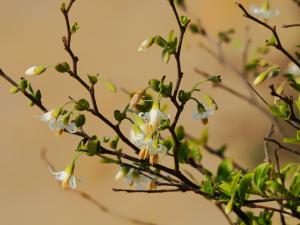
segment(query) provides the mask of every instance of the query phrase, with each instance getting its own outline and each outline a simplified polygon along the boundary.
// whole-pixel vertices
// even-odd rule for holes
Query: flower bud
[[[41,74],[45,72],[47,68],[46,66],[33,66],[31,67],[25,71],[25,75],[32,76],[40,75]]]

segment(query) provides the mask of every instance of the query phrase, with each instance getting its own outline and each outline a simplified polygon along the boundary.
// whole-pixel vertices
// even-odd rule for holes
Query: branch
[[[264,140],[264,150],[265,158],[265,162],[269,163],[270,162],[269,153],[268,145],[268,141]],[[265,137],[266,138],[270,138],[274,132],[274,126],[272,123],[269,128]]]
[[[300,24],[285,24],[281,26],[284,28],[288,28],[295,27],[299,27],[300,25]]]
[[[279,142],[273,139],[269,138],[265,138],[266,141],[271,142],[275,144],[281,149],[287,150],[288,151],[299,156],[300,156],[300,152],[296,151],[298,150],[292,149],[283,145]]]
[[[182,192],[191,191],[191,190],[175,189],[168,189],[152,190],[140,190],[124,189],[119,189],[113,188],[112,190],[116,192],[120,192],[133,193],[158,193],[175,192]]]
[[[238,7],[244,12],[244,16],[249,19],[261,25],[272,32],[275,38],[277,43],[274,46],[276,49],[280,51],[285,55],[300,68],[300,62],[289,53],[283,46],[280,39],[278,34],[276,30],[276,26],[273,27],[264,22],[260,20],[248,13],[248,12],[245,8],[241,3],[237,3]]]
[[[183,77],[183,73],[181,65],[181,53],[182,45],[184,37],[188,24],[185,25],[187,26],[183,26],[180,21],[179,15],[176,8],[174,1],[175,0],[169,0],[170,5],[176,18],[177,23],[180,31],[180,34],[178,46],[176,52],[174,53],[177,67],[177,79],[173,95],[172,94],[171,99],[173,103],[176,107],[177,108],[177,112],[174,120],[172,124],[170,129],[169,129],[171,133],[175,143],[174,150],[174,160],[175,170],[179,172],[179,165],[178,156],[179,146],[180,144],[176,136],[175,131],[176,126],[184,107],[184,104],[179,105],[177,101],[177,97],[181,82]]]

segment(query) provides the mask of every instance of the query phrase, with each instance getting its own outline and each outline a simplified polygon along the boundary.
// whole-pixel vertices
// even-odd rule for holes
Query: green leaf
[[[254,176],[253,172],[252,172],[245,174],[240,181],[238,191],[240,200],[242,201],[245,200],[246,196],[246,195],[251,188],[252,184],[253,176]]]
[[[23,92],[25,92],[26,88],[27,90],[28,85],[27,80],[26,80],[23,78],[22,77],[19,83],[19,89]]]
[[[63,73],[68,72],[70,71],[70,67],[68,63],[66,62],[62,62],[64,63],[60,63],[55,66],[55,68],[58,72]]]
[[[88,75],[88,77],[89,81],[92,86],[96,85],[98,81],[98,77],[99,75],[95,76],[91,75]]]
[[[272,164],[268,163],[264,163],[255,168],[254,172],[254,176],[253,179],[254,183],[262,193],[264,193],[266,185],[265,182],[270,179],[269,178],[270,173],[273,167]]]
[[[178,150],[178,158],[180,163],[183,163],[187,162],[189,155],[189,148],[187,144],[188,143],[181,143]]]
[[[118,143],[120,139],[118,135],[113,138],[115,139],[112,139],[110,143],[110,147],[115,150],[117,149]]]
[[[226,159],[222,161],[218,168],[217,175],[217,181],[219,182],[224,181],[228,181],[230,178],[230,176],[233,171],[233,165],[231,160],[227,159]]]
[[[71,32],[72,34],[77,32],[78,29],[79,31],[79,26],[77,22],[76,22],[72,25]]]
[[[182,103],[184,103],[188,101],[191,97],[191,92],[186,92],[182,90],[180,90],[178,96],[179,101]]]
[[[85,115],[84,114],[80,114],[75,118],[75,122],[74,120],[76,127],[81,127],[85,124],[86,120]]]
[[[160,36],[156,36],[155,38],[155,42],[159,47],[164,48],[167,46],[167,41],[163,38]]]
[[[98,153],[100,144],[100,141],[97,139],[93,140],[88,141],[87,148],[87,155],[89,156],[93,156]]]
[[[126,115],[118,110],[115,110],[114,112],[114,116],[117,121],[120,122],[126,118]]]
[[[40,102],[42,97],[41,92],[40,90],[37,90],[34,97],[37,102]]]
[[[286,120],[288,120],[291,114],[291,112],[290,112],[287,104],[283,102],[278,102],[277,104],[271,105],[270,104],[269,109],[273,115],[279,118]]]
[[[226,195],[230,197],[232,194],[231,189],[231,185],[226,182],[222,182],[218,187],[219,190]]]
[[[109,81],[105,81],[104,84],[107,89],[108,90],[113,93],[116,93],[117,92],[117,88],[116,87],[113,83]]]
[[[89,102],[85,99],[81,99],[79,100],[75,103],[74,107],[77,111],[81,111],[88,110],[89,108]]]
[[[203,192],[208,194],[212,196],[213,194],[213,187],[212,178],[207,176],[206,177],[205,175],[204,180],[201,186],[201,191],[203,191]]]
[[[185,130],[183,126],[178,126],[180,127],[177,127],[175,131],[178,141],[182,141],[185,137]]]
[[[266,42],[266,46],[276,46],[278,43],[276,38],[273,34]]]
[[[165,48],[162,53],[162,59],[164,63],[168,63],[170,59],[170,54],[167,48]]]

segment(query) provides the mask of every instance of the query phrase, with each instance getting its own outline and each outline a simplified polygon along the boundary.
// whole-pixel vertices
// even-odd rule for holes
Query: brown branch
[[[269,154],[268,141],[264,140],[264,150],[265,158],[265,162],[269,163],[270,161]],[[266,138],[270,138],[274,132],[274,126],[272,123],[269,128],[265,137]]]
[[[271,142],[275,144],[281,149],[287,150],[288,151],[299,156],[300,156],[300,152],[297,151],[297,150],[287,147],[283,145],[279,142],[276,140],[269,138],[265,138],[266,141]]]
[[[113,188],[112,190],[116,192],[120,192],[133,193],[159,193],[176,192],[183,192],[190,191],[192,190],[176,189],[168,189],[152,190],[139,190],[125,189],[121,189]]]
[[[284,28],[288,28],[295,27],[299,27],[300,25],[300,24],[285,24],[281,26]]]
[[[171,99],[173,103],[176,107],[177,108],[177,112],[174,120],[169,130],[171,133],[175,143],[174,148],[174,162],[175,170],[179,172],[179,161],[178,156],[179,146],[180,144],[174,132],[178,121],[184,107],[184,104],[179,105],[177,101],[177,97],[181,82],[183,77],[183,73],[181,63],[181,53],[182,45],[185,33],[189,22],[184,27],[181,23],[180,18],[175,5],[174,0],[169,0],[170,5],[175,16],[180,31],[180,35],[176,52],[174,54],[176,62],[177,68],[177,79],[173,94],[171,97]]]
[[[246,207],[251,208],[261,209],[273,211],[278,213],[283,214],[289,215],[293,217],[300,218],[298,215],[294,215],[293,213],[287,211],[272,207],[268,206],[259,205],[255,204],[246,204],[242,206]]]

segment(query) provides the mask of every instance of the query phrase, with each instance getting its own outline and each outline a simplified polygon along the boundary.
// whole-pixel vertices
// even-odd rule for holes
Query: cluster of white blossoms
[[[257,17],[259,17],[265,20],[271,19],[271,18],[279,15],[279,11],[278,10],[274,10],[270,9],[270,5],[268,1],[263,4],[263,5],[259,7],[254,5],[250,7],[250,10],[253,15]]]
[[[38,116],[39,119],[43,121],[49,123],[49,128],[54,131],[55,131],[57,135],[61,135],[64,131],[65,130],[70,133],[75,133],[77,132],[77,128],[74,122],[70,122],[70,113],[66,112],[63,111],[62,108],[58,108],[60,109],[54,109],[48,112],[47,112],[40,116]]]
[[[141,160],[145,160],[149,159],[149,163],[153,165],[159,163],[159,156],[167,154],[167,148],[159,142],[161,142],[159,132],[159,127],[162,121],[168,119],[168,116],[163,113],[160,109],[158,101],[154,101],[152,107],[150,111],[145,113],[140,113],[137,115],[135,115],[134,122],[131,129],[130,134],[130,139],[136,146],[140,148],[139,156]]]

